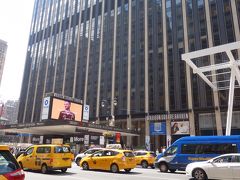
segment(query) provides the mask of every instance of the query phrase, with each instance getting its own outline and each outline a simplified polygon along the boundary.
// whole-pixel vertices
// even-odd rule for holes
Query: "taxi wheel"
[[[153,169],[155,169],[155,166],[153,165],[150,167]]]
[[[194,179],[199,180],[207,180],[208,179],[206,174],[204,170],[200,169],[195,169],[192,174],[192,177],[193,175]]]
[[[112,164],[110,170],[112,171],[110,172],[116,173],[120,170],[119,169],[117,165],[118,164]]]
[[[168,171],[168,167],[166,163],[161,163],[159,167],[160,171],[163,172],[167,172]]]
[[[125,172],[129,173],[131,170],[132,169],[125,169],[124,168]]]
[[[88,170],[89,168],[89,166],[87,162],[83,162],[82,165],[83,170]]]
[[[144,160],[144,161],[141,162],[141,164],[142,168],[148,168],[148,162]]]
[[[61,172],[65,173],[67,170],[67,168],[63,168],[62,170],[61,168]]]
[[[45,165],[44,163],[41,168],[41,172],[44,174],[46,174],[48,170],[47,167],[46,163]]]

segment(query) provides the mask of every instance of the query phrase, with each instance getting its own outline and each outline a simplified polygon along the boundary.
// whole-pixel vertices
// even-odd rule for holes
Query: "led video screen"
[[[82,105],[77,103],[66,100],[61,99],[53,98],[52,104],[51,119],[62,120],[69,120],[82,121]]]

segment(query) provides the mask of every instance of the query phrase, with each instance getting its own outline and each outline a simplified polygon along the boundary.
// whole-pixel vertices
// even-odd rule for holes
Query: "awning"
[[[121,129],[122,128],[108,126],[104,125],[87,123],[75,121],[50,120],[34,123],[16,124],[14,124],[4,125],[0,126],[0,130],[5,132],[16,133],[32,134],[39,135],[66,135],[77,134],[81,132],[85,132],[87,134],[91,132],[102,133],[107,131],[113,134],[117,133],[121,133],[122,136],[139,136],[139,134],[134,131]]]

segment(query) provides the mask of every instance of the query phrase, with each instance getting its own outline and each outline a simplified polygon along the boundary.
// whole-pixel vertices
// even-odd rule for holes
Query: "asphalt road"
[[[124,173],[126,172],[122,171],[119,173],[114,173],[103,171],[95,171],[91,170],[85,171],[80,168],[73,163],[73,165],[71,169],[70,169],[65,173],[63,173],[59,171],[54,171],[50,172],[47,174],[42,174],[39,172],[29,171],[25,171],[25,180],[188,180],[184,172],[168,173],[162,173],[157,169],[144,169],[140,167],[134,169],[129,173]]]

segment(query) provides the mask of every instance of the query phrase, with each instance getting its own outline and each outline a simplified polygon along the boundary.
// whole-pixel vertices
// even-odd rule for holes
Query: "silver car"
[[[87,150],[82,153],[78,154],[75,158],[75,161],[78,166],[79,166],[81,159],[86,156],[90,155],[98,151],[104,149],[102,148],[91,148]]]
[[[223,180],[229,179],[233,180],[234,179],[240,179],[240,155],[239,153],[236,153],[232,154],[227,154],[221,155],[207,161],[200,162],[196,162],[188,164],[186,168],[186,175],[191,178],[193,177],[193,178],[198,180],[215,179],[225,179]]]

